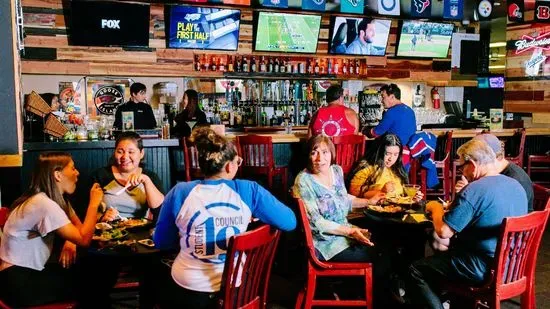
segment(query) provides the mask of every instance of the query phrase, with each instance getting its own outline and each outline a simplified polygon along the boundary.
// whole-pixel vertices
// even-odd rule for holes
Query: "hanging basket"
[[[68,130],[59,120],[55,115],[51,114],[47,117],[47,118],[44,129],[44,132],[56,137],[60,138],[63,137]]]
[[[28,111],[41,117],[44,117],[51,112],[51,108],[50,107],[44,100],[41,96],[34,91],[32,91],[28,96],[26,101],[25,108]]]

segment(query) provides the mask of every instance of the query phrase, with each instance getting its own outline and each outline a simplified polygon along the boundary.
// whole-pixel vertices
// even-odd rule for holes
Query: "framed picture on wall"
[[[95,77],[86,77],[86,102],[87,104],[86,109],[88,116],[110,115],[114,115],[116,109],[118,105],[124,103],[126,98],[130,98],[130,90],[129,88],[133,81],[128,78],[119,78],[119,79]]]

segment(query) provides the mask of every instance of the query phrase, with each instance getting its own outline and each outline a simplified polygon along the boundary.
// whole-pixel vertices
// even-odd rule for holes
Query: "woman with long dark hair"
[[[192,89],[187,89],[184,94],[182,104],[183,109],[175,118],[176,125],[174,128],[174,134],[179,137],[189,137],[193,128],[198,125],[208,124],[207,120],[206,115],[200,108],[198,102],[198,92]]]
[[[33,172],[30,188],[13,203],[11,212],[4,227],[0,250],[0,298],[11,306],[17,308],[44,304],[74,298],[75,284],[73,269],[68,269],[74,262],[76,256],[75,245],[88,247],[94,233],[97,211],[104,193],[98,183],[94,184],[90,191],[90,200],[84,222],[80,221],[65,195],[74,193],[79,174],[69,153],[60,152],[48,152],[40,155]],[[55,235],[66,241],[58,261],[48,262],[53,253],[53,246]]]
[[[380,192],[384,193],[388,196],[398,196],[404,193],[403,187],[408,181],[408,177],[405,171],[401,160],[403,147],[398,137],[393,134],[387,134],[375,140],[375,147],[368,149],[364,158],[357,165],[349,176],[350,181],[349,190],[350,194],[355,196],[368,198]]]

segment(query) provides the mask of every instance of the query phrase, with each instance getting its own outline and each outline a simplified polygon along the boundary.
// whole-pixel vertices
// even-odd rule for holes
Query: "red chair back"
[[[222,281],[221,296],[219,307],[227,309],[234,308],[244,309],[253,308],[265,308],[267,299],[267,289],[276,248],[281,233],[268,225],[264,225],[259,228],[230,238],[227,253]]]
[[[533,184],[534,198],[533,203],[533,207],[535,211],[542,211],[540,210],[550,209],[550,189],[538,184]]]
[[[545,210],[531,213],[525,216],[517,217],[505,218],[502,225],[500,237],[495,254],[496,262],[496,275],[495,292],[502,299],[507,299],[522,294],[527,290],[529,285],[534,285],[535,278],[534,278],[537,255],[540,245],[541,240],[549,214],[549,210]],[[534,305],[534,295],[531,303]],[[535,308],[535,306],[530,306],[526,308]]]
[[[6,222],[8,218],[9,214],[9,208],[5,207],[0,207],[0,229],[3,229]]]
[[[182,137],[181,142],[183,149],[184,157],[185,173],[186,181],[190,181],[197,178],[205,178],[200,168],[198,160],[198,152],[196,146],[191,143]]]
[[[517,130],[513,137],[517,137],[519,134],[519,146],[518,153],[516,156],[512,157],[506,157],[507,160],[514,163],[523,168],[524,156],[524,148],[526,137],[526,133],[525,128],[524,128]]]
[[[533,182],[542,183],[540,184],[550,185],[550,155],[530,155],[528,158],[527,173]]]
[[[365,137],[362,135],[349,135],[345,136],[337,136],[331,137],[332,141],[335,146],[336,154],[335,163],[342,167],[345,176],[351,171],[351,170],[356,162],[360,160],[363,156],[365,149]]]
[[[239,155],[243,158],[243,160],[240,171],[245,172],[266,174],[269,169],[273,169],[274,165],[272,136],[247,135],[249,136],[237,136],[237,143]]]

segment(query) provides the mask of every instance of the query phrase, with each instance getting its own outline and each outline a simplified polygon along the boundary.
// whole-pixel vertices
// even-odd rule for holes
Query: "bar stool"
[[[181,139],[181,143],[183,151],[184,159],[185,177],[186,181],[190,181],[194,179],[200,179],[204,178],[198,162],[198,152],[196,146],[191,143],[184,138]]]
[[[335,146],[336,157],[335,162],[342,168],[344,175],[344,179],[353,167],[356,162],[360,160],[363,156],[365,149],[365,137],[362,135],[349,135],[345,136],[335,136],[330,138]]]
[[[282,195],[286,194],[288,190],[287,186],[288,170],[287,166],[275,166],[273,151],[273,144],[271,136],[250,135],[246,136],[237,136],[236,140],[239,155],[244,159],[239,170],[239,175],[244,178],[254,175],[265,175],[267,178],[267,185],[269,190],[273,190],[273,176],[280,175],[282,184]]]

